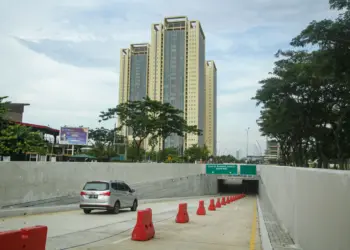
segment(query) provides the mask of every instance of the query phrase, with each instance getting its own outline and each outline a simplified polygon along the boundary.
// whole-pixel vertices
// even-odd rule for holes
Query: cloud
[[[230,154],[240,147],[245,152],[246,139],[245,128],[251,127],[249,148],[252,153],[255,141],[259,141],[262,147],[264,139],[260,135],[255,121],[259,115],[259,108],[255,107],[255,102],[250,99],[259,87],[258,81],[264,78],[273,67],[274,53],[280,48],[286,48],[291,38],[295,35],[312,20],[335,16],[335,11],[329,11],[327,0],[252,0],[248,1],[234,0],[179,0],[175,2],[158,0],[75,0],[33,0],[17,2],[7,1],[0,1],[0,66],[2,70],[0,86],[4,94],[9,95],[13,101],[32,103],[26,108],[25,120],[32,123],[49,124],[57,128],[62,125],[84,125],[92,127],[97,126],[97,118],[99,111],[115,105],[118,99],[119,50],[132,43],[149,42],[151,24],[161,22],[165,16],[186,15],[191,19],[200,20],[206,35],[206,59],[215,60],[218,70],[218,147],[220,152],[227,148]]]
[[[44,55],[36,53],[27,49],[13,39],[9,38],[0,41],[0,54],[9,60],[0,60],[0,67],[4,69],[1,75],[1,87],[12,102],[24,102],[32,104],[25,110],[25,121],[40,124],[49,124],[54,127],[58,128],[62,125],[72,125],[76,126],[83,125],[93,127],[97,125],[98,116],[100,111],[117,104],[117,95],[116,80],[118,76],[117,72],[95,69],[81,68],[65,64],[58,63]]]

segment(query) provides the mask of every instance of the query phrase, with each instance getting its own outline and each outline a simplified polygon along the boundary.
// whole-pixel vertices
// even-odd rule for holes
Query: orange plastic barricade
[[[150,231],[150,224],[149,224],[151,219],[150,216],[150,211],[148,210],[138,210],[137,215],[137,219],[136,224],[132,232],[132,236],[131,239],[135,241],[147,241],[151,239],[152,234]]]
[[[14,250],[23,249],[22,234],[20,230],[10,230],[12,231],[0,232],[0,250]]]
[[[211,199],[210,202],[210,204],[208,208],[209,211],[215,211],[216,210],[215,203],[214,199]]]
[[[201,201],[200,199],[199,204],[197,211],[197,215],[206,215],[206,210],[204,205],[204,201],[202,199]]]
[[[189,217],[187,209],[187,203],[180,203],[179,206],[178,211],[175,222],[178,223],[188,223],[189,221]]]
[[[48,229],[47,226],[43,226],[37,225],[39,226],[30,227],[21,229],[22,237],[24,243],[26,247],[24,248],[27,250],[45,250],[46,246],[46,242]]]
[[[0,232],[0,250],[17,250],[21,249],[32,250],[45,250],[46,246],[47,233],[48,229],[47,226],[36,226],[32,227],[24,228],[23,229],[4,232]]]
[[[153,219],[152,210],[151,208],[146,208],[148,209],[144,209],[148,212],[147,218],[146,225],[148,225],[149,228],[148,233],[149,238],[154,238],[155,234],[155,231],[153,223]]]
[[[221,208],[220,198],[217,198],[216,207],[217,208]]]
[[[225,197],[222,197],[221,201],[221,205],[226,205]]]

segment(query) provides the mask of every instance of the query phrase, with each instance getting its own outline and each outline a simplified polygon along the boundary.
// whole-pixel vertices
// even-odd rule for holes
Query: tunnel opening
[[[258,195],[259,193],[259,181],[257,180],[229,180],[219,179],[218,182],[218,193],[223,194],[229,194],[244,193],[248,195]]]

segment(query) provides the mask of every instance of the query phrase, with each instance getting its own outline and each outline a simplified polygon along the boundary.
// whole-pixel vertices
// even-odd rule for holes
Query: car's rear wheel
[[[120,202],[118,201],[117,200],[113,208],[112,213],[117,214],[119,213],[120,209]]]
[[[86,214],[90,214],[92,210],[90,209],[84,209],[84,213]]]
[[[136,211],[138,206],[138,204],[137,200],[134,200],[133,205],[131,208],[131,211]]]

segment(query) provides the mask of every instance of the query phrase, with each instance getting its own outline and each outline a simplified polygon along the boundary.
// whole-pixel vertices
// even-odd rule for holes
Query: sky
[[[257,154],[265,149],[266,139],[261,136],[256,121],[259,117],[260,109],[251,98],[259,87],[259,81],[265,78],[272,69],[276,50],[289,48],[289,42],[295,36],[311,21],[334,17],[334,13],[329,10],[328,0],[182,0],[172,1],[149,0],[0,0],[0,96],[8,96],[11,102],[31,103],[25,108],[24,122],[45,125],[58,129],[62,126],[113,127],[113,121],[98,123],[99,112],[115,106],[118,102],[119,58],[120,48],[126,48],[132,43],[150,42],[150,29],[152,23],[159,23],[167,16],[187,15],[190,20],[200,20],[206,37],[206,60],[214,60],[218,69],[217,124],[217,140],[218,154],[234,154],[240,149],[240,157],[245,157],[247,141],[249,154]],[[248,141],[246,130],[249,126]]]

